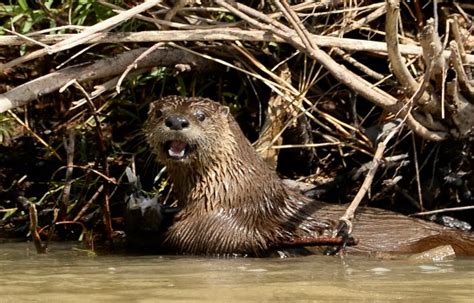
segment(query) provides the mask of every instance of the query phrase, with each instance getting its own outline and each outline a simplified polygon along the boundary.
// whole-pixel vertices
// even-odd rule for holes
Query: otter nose
[[[172,130],[182,130],[189,127],[189,122],[185,117],[181,116],[170,116],[172,117],[168,117],[165,121],[165,125]]]

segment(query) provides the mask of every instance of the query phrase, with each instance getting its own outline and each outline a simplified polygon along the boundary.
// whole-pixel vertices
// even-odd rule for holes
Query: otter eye
[[[163,114],[164,113],[160,110],[158,109],[154,112],[156,113],[154,113],[156,118],[160,118]]]
[[[194,114],[194,115],[196,118],[197,119],[202,122],[203,121],[204,121],[206,117],[203,111],[199,110],[197,110]]]

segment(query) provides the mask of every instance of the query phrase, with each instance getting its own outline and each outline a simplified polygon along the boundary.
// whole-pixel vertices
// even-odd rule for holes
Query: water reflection
[[[116,255],[90,257],[87,252],[75,249],[69,245],[54,244],[50,253],[46,255],[36,255],[31,244],[24,243],[0,244],[0,302],[165,302],[256,302],[302,302],[327,301],[347,302],[428,301],[471,302],[474,295],[474,259],[462,259],[428,264],[410,263],[406,261],[390,261],[370,260],[360,257],[344,258],[315,256],[284,259],[224,259],[193,257],[155,256],[126,256]]]

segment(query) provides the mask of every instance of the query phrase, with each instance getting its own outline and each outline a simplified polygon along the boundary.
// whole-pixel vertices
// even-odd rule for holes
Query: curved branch
[[[58,90],[67,83],[75,78],[79,82],[115,76],[120,74],[142,54],[148,48],[138,48],[113,57],[97,61],[94,63],[86,66],[70,67],[38,78],[21,85],[3,94],[0,94],[0,113],[25,104],[42,96]],[[184,51],[173,49],[160,48],[152,52],[146,57],[138,62],[136,69],[141,69],[150,68],[158,66],[174,66],[177,64],[186,64],[196,71],[198,69],[202,71],[209,69],[214,65],[207,60]]]
[[[387,0],[386,24],[385,25],[387,49],[389,59],[393,73],[397,79],[408,92],[411,96],[416,92],[419,85],[408,70],[400,53],[398,39],[398,28],[399,6],[399,0]]]

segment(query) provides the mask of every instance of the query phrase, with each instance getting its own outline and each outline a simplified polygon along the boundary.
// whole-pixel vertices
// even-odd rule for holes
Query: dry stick
[[[434,80],[436,87],[434,90],[441,88],[441,99],[440,101],[436,94],[432,94],[430,98],[419,98],[419,102],[414,103],[422,106],[424,111],[426,111],[432,114],[436,114],[441,113],[441,119],[445,119],[444,102],[444,86],[445,81],[444,79],[446,68],[446,59],[442,56],[443,48],[440,38],[436,31],[433,23],[433,19],[429,19],[426,26],[424,26],[420,36],[420,43],[423,49],[423,58],[425,62],[426,69],[424,75],[423,84],[427,89],[430,83],[430,79]]]
[[[115,77],[101,84],[95,85],[94,88],[94,92],[93,90],[90,94],[91,101],[95,99],[107,91],[111,90],[118,85],[117,84],[119,77]],[[124,79],[128,80],[147,71],[149,69],[138,69],[134,71],[129,73],[128,73]],[[72,102],[72,105],[69,110],[72,110],[77,108],[87,103],[87,102],[86,98],[82,98],[80,99]]]
[[[351,64],[362,72],[366,74],[370,77],[374,79],[374,80],[381,81],[385,78],[386,78],[384,75],[377,72],[353,58],[348,54],[341,49],[339,48],[334,48],[333,51],[344,60]]]
[[[162,43],[156,43],[151,47],[138,56],[126,69],[119,78],[116,85],[116,92],[120,94],[120,87],[123,81],[132,69],[137,69],[138,62],[145,58],[147,56],[151,53],[159,48],[164,44]]]
[[[60,26],[48,28],[36,31],[31,32],[25,35],[28,37],[36,36],[42,34],[56,31],[60,31],[69,29],[72,30],[81,31],[87,28],[87,26],[71,25],[63,25],[65,26]]]
[[[406,104],[411,107],[415,104],[421,103],[419,101],[428,87],[430,83],[430,74],[431,76],[433,66],[429,60],[426,60],[424,73],[423,80],[416,90]]]
[[[472,206],[455,207],[451,208],[447,208],[429,211],[422,212],[418,212],[410,215],[411,216],[418,216],[434,214],[446,212],[457,211],[471,210],[474,209],[474,205],[470,205]]]
[[[342,237],[312,237],[308,238],[295,238],[290,241],[281,242],[277,246],[277,248],[284,248],[316,246],[341,246],[346,245],[353,246],[357,244],[357,241],[353,238],[345,239]]]
[[[358,20],[346,27],[341,30],[342,32],[346,34],[363,26],[364,25],[369,23],[377,19],[382,16],[386,13],[386,5],[382,5],[384,6],[379,7],[371,13],[368,15]]]
[[[353,58],[348,54],[340,48],[334,47],[332,50],[344,60],[351,64],[362,72],[366,74],[370,77],[378,81],[381,81],[387,78],[385,76],[377,72]],[[346,34],[363,26],[377,19],[382,16],[386,13],[386,6],[387,5],[383,4],[374,11],[368,15],[356,21],[348,26],[341,29],[337,32]]]
[[[415,136],[413,133],[411,137],[412,137],[413,153],[415,169],[415,176],[416,178],[418,195],[420,210],[424,210],[422,195],[421,187],[420,174],[418,161],[418,157],[417,153]]]
[[[272,30],[274,34],[279,36],[314,59],[317,60],[330,71],[333,76],[368,99],[383,107],[391,107],[395,105],[397,100],[385,92],[377,88],[373,88],[373,90],[367,90],[373,85],[354,74],[344,67],[338,64],[327,54],[316,47],[313,49],[305,49],[301,43],[293,38],[294,37],[291,33],[291,29],[287,28],[282,25],[275,24],[274,20],[270,19],[265,15],[242,4],[238,3],[233,3],[237,6],[235,7],[222,0],[216,0],[216,3],[226,8],[230,11],[256,27],[267,30]],[[256,21],[252,18],[252,17],[257,18],[273,23],[270,25],[265,25]],[[244,11],[252,14],[251,18],[243,13]],[[280,30],[284,27],[285,31]]]
[[[203,41],[235,41],[268,42],[287,43],[287,41],[275,35],[270,31],[264,30],[229,28],[223,26],[219,28],[214,28],[182,30],[154,31],[126,32],[114,32],[102,33],[82,44],[105,43],[131,43],[138,42]],[[384,42],[326,36],[311,34],[311,37],[315,44],[321,47],[338,47],[350,51],[358,51],[373,52],[379,54],[383,54],[387,53],[387,44]],[[34,36],[36,41],[46,44],[54,44],[73,37],[78,34],[51,34]],[[8,35],[0,36],[0,45],[31,45],[32,43],[16,36]],[[399,44],[399,52],[404,55],[410,55],[417,56],[422,54],[422,50],[420,46]],[[466,54],[466,64],[474,64],[474,55]],[[449,58],[450,52],[445,50],[443,54],[445,58]],[[297,38],[296,34],[290,32],[287,36]]]
[[[48,45],[35,40],[25,35],[23,35],[14,31],[8,30],[7,28],[3,27],[2,26],[2,30],[6,31],[7,32],[16,36],[17,36],[23,40],[25,40],[30,42],[33,44],[38,45],[45,48],[50,46],[48,46]]]
[[[21,125],[30,133],[44,146],[59,160],[62,161],[62,159],[55,149],[51,146],[43,139],[37,134],[23,121],[12,111],[8,110],[8,113]],[[1,103],[1,94],[0,96],[0,101]],[[1,108],[1,104],[0,103],[0,108]]]
[[[225,8],[230,12],[237,16],[243,20],[256,27],[257,29],[266,30],[272,33],[286,41],[294,33],[290,28],[277,21],[262,13],[252,8],[240,3],[236,2],[229,3],[229,1],[220,0],[216,0],[216,4],[217,4]],[[259,19],[267,23],[267,25],[259,21]]]
[[[360,203],[367,192],[369,190],[376,172],[381,163],[382,156],[387,145],[390,140],[396,133],[399,129],[399,126],[392,129],[388,134],[383,141],[378,144],[376,151],[373,158],[372,165],[367,174],[358,192],[349,206],[346,210],[344,214],[339,220],[345,223],[347,228],[348,234],[352,233],[352,223],[351,223],[354,218],[355,212]]]
[[[338,146],[344,145],[344,143],[340,141],[336,142],[330,142],[320,143],[300,144],[278,145],[273,145],[269,148],[274,149],[279,149],[298,148],[311,148],[320,147],[331,146],[335,146],[340,145]]]
[[[102,184],[94,194],[81,209],[78,214],[77,214],[73,220],[73,222],[75,222],[79,220],[84,214],[87,210],[95,201],[103,190],[104,189],[104,185]]]
[[[68,59],[61,63],[57,66],[54,68],[57,70],[61,68],[66,65],[73,60],[89,50],[94,47],[98,45],[98,43],[94,43],[83,48],[79,51],[77,52],[73,55],[68,58]]]
[[[467,14],[463,8],[470,9],[474,9],[474,4],[468,5],[470,4],[462,4],[455,2],[453,2],[453,4],[461,15],[465,20],[467,24],[468,27],[471,27],[473,24],[471,20],[470,22],[471,18],[470,15]]]
[[[47,246],[42,244],[42,242],[38,231],[38,227],[37,223],[38,223],[37,211],[35,206],[32,202],[29,205],[29,215],[30,223],[29,227],[37,253],[39,254],[43,254],[47,252]]]
[[[450,20],[453,26],[451,28],[454,38],[459,48],[460,56],[461,56],[462,64],[468,64],[468,58],[464,47],[464,43],[465,39],[462,37],[459,22],[458,16],[455,15],[452,20]],[[466,75],[467,75],[469,79],[472,79],[472,74],[471,69],[466,69]],[[465,16],[466,20],[469,20],[466,18]]]
[[[113,177],[109,177],[105,175],[101,172],[90,167],[96,164],[92,163],[94,162],[91,163],[86,165],[80,166],[82,165],[74,165],[74,168],[77,168],[92,172],[93,173],[99,176],[104,179],[109,183],[116,185],[118,184],[117,180]],[[64,165],[54,172],[52,179],[58,171],[65,168]]]
[[[147,22],[154,24],[158,29],[167,28],[169,27],[181,29],[187,29],[210,28],[218,28],[222,26],[237,26],[238,24],[237,22],[231,23],[225,23],[225,25],[205,25],[205,26],[185,24],[174,22],[144,16],[140,14],[136,14],[134,18]],[[101,1],[97,1],[101,4],[107,7],[111,8],[116,12],[121,12],[125,10],[121,8],[122,7],[107,2]]]
[[[466,53],[463,40],[464,40],[461,36],[461,32],[459,24],[458,16],[454,15],[452,20],[450,20],[452,24],[452,32],[455,40],[458,45],[460,54],[462,61],[465,64],[467,62],[466,57]]]
[[[426,56],[425,61],[429,61],[433,65],[432,75],[429,75],[432,79],[436,81],[439,86],[443,85],[443,81],[442,76],[444,72],[446,64],[444,57],[442,55],[443,49],[443,45],[439,36],[435,28],[434,19],[430,18],[426,23],[421,33],[420,38],[420,43],[423,49],[423,56]]]
[[[314,49],[318,46],[315,45],[310,37],[309,33],[306,28],[302,23],[298,16],[296,14],[291,8],[288,3],[284,0],[283,1],[275,0],[274,2],[286,18],[291,24],[296,31],[303,44],[308,50]]]
[[[462,57],[460,53],[459,44],[455,41],[451,41],[449,45],[452,53],[451,62],[456,72],[458,79],[459,84],[463,93],[469,96],[467,99],[471,101],[474,105],[474,82],[468,78],[462,65]]]
[[[425,28],[427,32],[423,34],[429,35],[428,41],[430,41],[434,59],[432,64],[434,65],[434,72],[439,75],[442,75],[444,70],[446,67],[446,62],[443,56],[443,44],[437,29],[438,24],[434,21],[435,20],[431,18],[427,20]],[[422,42],[420,40],[420,45]],[[423,46],[422,44],[422,48],[424,48]]]
[[[161,0],[147,0],[147,1],[108,19],[89,27],[80,33],[72,37],[47,48],[35,51],[31,53],[13,60],[4,64],[0,64],[0,72],[3,72],[6,68],[11,68],[22,63],[44,56],[48,54],[50,55],[61,51],[69,49],[86,42],[97,36],[99,32],[106,31],[119,24],[131,18],[135,15],[144,11],[152,7],[161,2]]]
[[[37,78],[19,86],[3,94],[0,94],[0,113],[10,109],[24,105],[33,100],[37,99],[41,96],[57,91],[68,82],[74,79],[78,82],[92,80],[114,76],[119,74],[141,54],[148,48],[138,48],[110,58],[99,60],[92,64],[85,66],[66,68],[56,72]],[[139,62],[137,68],[149,68],[157,66],[173,66],[178,63],[183,64],[187,64],[195,68],[204,69],[213,67],[208,60],[193,55],[186,52],[174,49],[159,49],[154,52]]]
[[[189,1],[187,0],[177,0],[174,5],[171,9],[169,9],[164,18],[164,20],[170,22],[174,17],[177,13],[177,12],[183,8],[187,5]],[[163,29],[166,30],[167,28],[167,26],[163,26]]]

